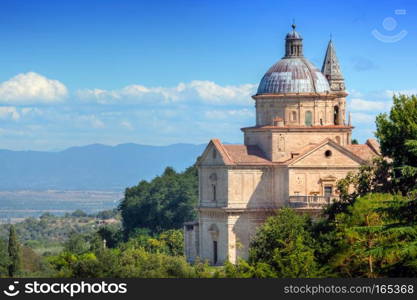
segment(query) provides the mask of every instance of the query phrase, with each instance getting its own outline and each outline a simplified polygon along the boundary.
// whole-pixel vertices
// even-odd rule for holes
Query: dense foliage
[[[400,95],[393,97],[393,105],[389,114],[382,114],[377,116],[376,123],[377,128],[376,135],[380,141],[381,149],[383,155],[392,158],[393,168],[393,180],[398,190],[404,193],[417,188],[417,96],[410,96]]]
[[[384,157],[376,159],[338,182],[338,190],[342,199],[327,207],[322,216],[314,219],[288,208],[280,209],[258,229],[250,245],[248,261],[241,260],[236,264],[227,263],[221,268],[208,267],[203,261],[189,265],[184,258],[184,237],[181,229],[183,222],[194,219],[198,187],[197,170],[194,166],[179,174],[170,167],[160,176],[149,182],[143,181],[136,186],[126,189],[124,198],[119,206],[122,222],[117,221],[117,210],[107,211],[99,214],[100,220],[78,211],[61,218],[47,214],[38,219],[28,219],[16,226],[16,231],[8,226],[0,227],[3,239],[0,243],[0,276],[89,277],[197,278],[202,277],[264,278],[331,277],[417,277],[417,269],[417,97],[398,96],[394,98],[394,105],[389,115],[383,114],[377,117],[377,134]],[[61,248],[57,251],[39,251],[39,244],[44,244],[52,234]]]
[[[195,217],[195,206],[197,202],[198,194],[198,183],[197,168],[193,166],[181,173],[178,173],[170,167],[166,168],[162,176],[158,176],[150,182],[142,181],[136,186],[126,189],[124,198],[119,206],[123,220],[123,225],[126,237],[131,236],[137,228],[147,228],[153,233],[157,233],[165,230],[182,228],[184,222],[193,220]]]
[[[7,241],[0,239],[0,277],[5,276],[8,274],[9,259],[7,247]]]

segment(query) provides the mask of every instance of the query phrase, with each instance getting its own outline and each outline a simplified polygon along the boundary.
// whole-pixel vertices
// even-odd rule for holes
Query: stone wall
[[[227,260],[228,256],[229,243],[228,236],[228,232],[227,217],[226,213],[219,210],[200,210],[199,215],[200,233],[199,231],[200,241],[199,245],[200,253],[200,257],[203,261],[207,261],[213,265],[222,265]],[[217,261],[214,261],[215,257],[215,246],[217,246]]]
[[[251,168],[246,168],[238,169],[234,168],[228,170],[228,176],[229,180],[228,185],[228,200],[227,207],[234,208],[252,208],[270,206],[273,200],[272,189],[273,173],[271,168],[261,168],[257,169]]]
[[[339,106],[339,117],[336,122],[342,126],[345,122],[345,98],[321,99],[316,99],[311,97],[305,98],[293,99],[289,98],[287,99],[279,97],[281,98],[256,99],[256,125],[259,126],[273,125],[273,121],[275,118],[279,118],[283,119],[285,125],[306,125],[306,112],[309,111],[312,113],[312,125],[318,126],[321,125],[334,125],[334,107]]]
[[[289,193],[291,196],[296,195],[301,195],[299,196],[308,195],[324,195],[324,186],[332,186],[335,195],[336,192],[336,185],[337,181],[344,178],[349,172],[353,172],[357,170],[356,168],[339,170],[341,169],[316,169],[314,170],[306,168],[302,168],[298,169],[293,169],[289,171]]]
[[[193,263],[197,260],[195,259],[200,256],[199,251],[199,223],[197,222],[188,222],[184,224],[184,250],[185,256],[188,262]]]
[[[223,207],[227,205],[229,187],[228,186],[229,179],[228,178],[228,171],[226,167],[207,166],[199,168],[199,202],[200,206],[209,207]]]

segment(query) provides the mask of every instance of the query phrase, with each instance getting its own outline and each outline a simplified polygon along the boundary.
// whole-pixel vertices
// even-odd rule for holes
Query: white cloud
[[[375,115],[368,114],[364,113],[351,113],[352,119],[352,124],[354,125],[358,123],[363,124],[374,124],[375,122]]]
[[[10,129],[0,128],[0,136],[26,136],[28,133],[22,130],[18,130]]]
[[[169,104],[185,102],[202,102],[207,104],[222,105],[247,105],[251,104],[251,95],[255,94],[256,85],[252,84],[247,84],[232,86],[221,86],[211,81],[192,81],[189,83],[180,83],[174,87],[148,87],[140,85],[130,85],[118,90],[88,89],[84,90],[80,90],[76,93],[80,99],[87,100],[92,100],[102,104],[117,104],[138,103],[154,105],[157,104]]]
[[[69,94],[66,86],[57,80],[49,79],[41,75],[34,72],[29,72],[16,75],[16,76],[4,82],[0,83],[0,103],[26,104],[37,103],[52,103],[61,101]]]
[[[96,129],[102,128],[106,127],[105,126],[104,122],[100,120],[97,116],[93,115],[83,115],[78,117],[78,121],[79,121],[82,123],[86,123],[90,126]]]
[[[20,111],[22,116],[33,115],[37,115],[39,116],[43,114],[43,111],[41,109],[32,107],[24,107],[20,109]]]
[[[4,107],[0,107],[0,119],[5,119],[19,120],[21,116],[16,107],[6,106],[2,106]]]
[[[122,121],[120,124],[121,126],[127,129],[132,130],[135,128],[133,126],[130,122],[126,121]]]
[[[245,118],[250,118],[254,117],[254,112],[248,109],[242,109],[240,110],[209,110],[204,113],[205,117],[208,119],[218,120],[219,119],[229,119],[233,121],[233,120]]]
[[[363,97],[363,95],[360,91],[353,89],[352,90],[348,90],[349,95],[353,97]]]
[[[355,111],[384,111],[390,108],[391,106],[391,102],[385,101],[370,101],[357,98],[355,98],[350,101],[350,107],[349,105],[350,110]]]

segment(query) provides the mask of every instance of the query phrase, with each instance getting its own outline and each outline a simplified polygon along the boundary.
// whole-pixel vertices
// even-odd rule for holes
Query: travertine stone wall
[[[330,99],[317,99],[309,97],[309,98],[288,99],[280,98],[256,99],[256,126],[262,126],[273,125],[273,121],[275,118],[279,118],[283,119],[285,125],[305,125],[305,120],[306,112],[309,111],[312,113],[312,125],[318,126],[321,125],[334,125],[334,107],[339,106],[339,118],[336,122],[342,126],[345,122],[345,98],[341,97]]]
[[[203,168],[199,168],[199,200],[200,206],[209,207],[223,207],[227,205],[228,193],[229,188],[228,185],[228,171],[226,167],[214,166],[207,166]]]
[[[228,171],[229,184],[228,189],[228,200],[227,207],[234,208],[250,208],[270,206],[273,200],[272,189],[273,172],[271,168],[251,169],[247,168],[241,169],[237,169],[233,168]]]
[[[345,177],[349,172],[357,170],[355,168],[342,170],[338,169],[318,169],[314,170],[306,168],[302,169],[291,169],[289,172],[290,176],[289,185],[289,195],[313,195],[315,194],[320,195],[324,195],[324,186],[329,185],[333,187],[334,195],[336,192],[336,185],[337,181]],[[335,178],[329,180],[329,178],[333,177]]]
[[[199,246],[200,252],[200,258],[203,260],[207,260],[210,264],[215,265],[221,265],[227,260],[228,256],[229,248],[227,214],[221,211],[200,211],[199,216],[200,242]],[[218,242],[217,243],[217,263],[214,262],[214,241]]]
[[[193,263],[195,262],[197,257],[199,257],[199,223],[197,222],[190,222],[185,224],[184,225],[184,250],[185,256],[188,262]]]
[[[289,176],[288,169],[285,165],[285,167],[276,167],[273,169],[274,179],[272,183],[273,195],[273,206],[278,207],[282,207],[287,205],[288,203],[288,192]]]

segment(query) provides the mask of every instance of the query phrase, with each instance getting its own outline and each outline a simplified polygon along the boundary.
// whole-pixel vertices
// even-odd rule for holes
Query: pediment
[[[211,140],[205,149],[198,161],[198,165],[202,166],[221,165],[226,165],[227,163],[227,158],[223,157],[225,156],[224,151],[222,151],[221,143],[217,140]]]
[[[328,139],[323,142],[317,145],[317,146],[302,154],[291,162],[288,165],[293,166],[318,167],[358,167],[366,162],[365,161],[344,147]],[[332,177],[327,179],[332,180]]]

